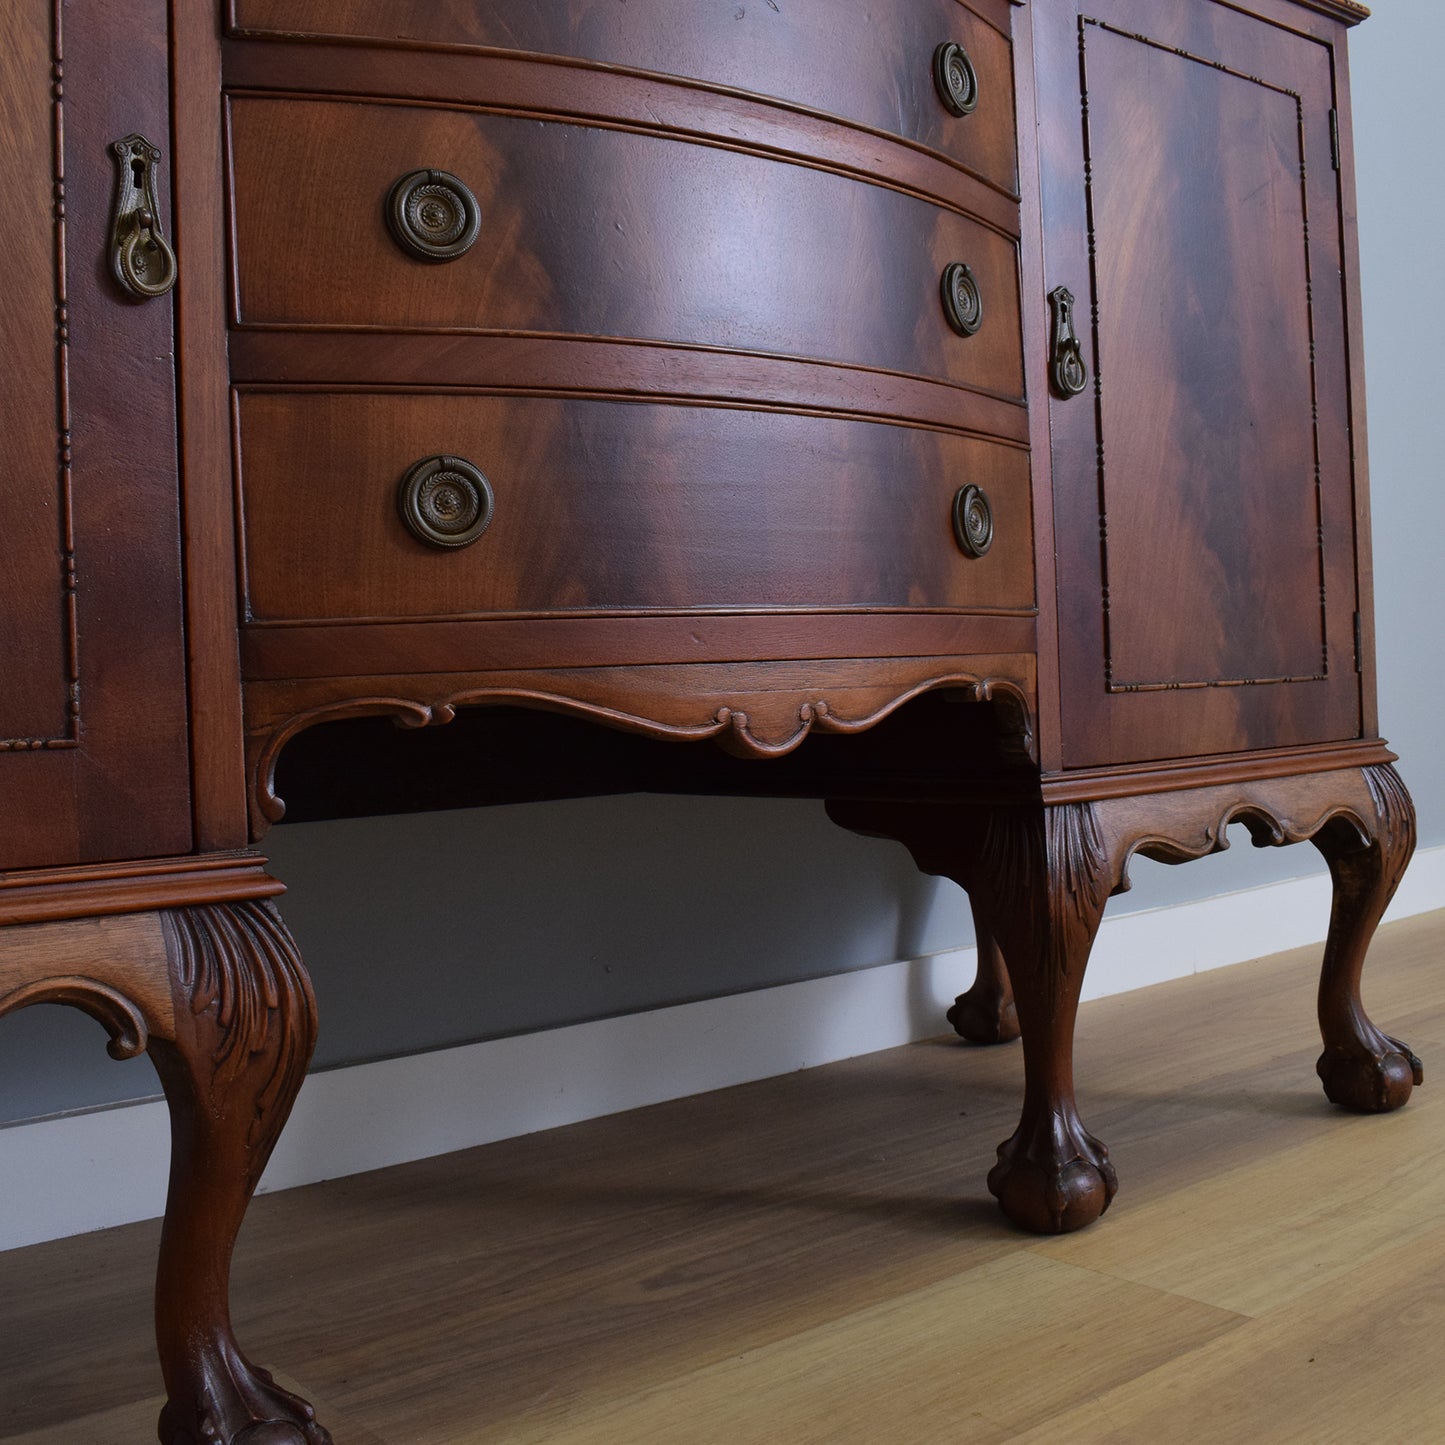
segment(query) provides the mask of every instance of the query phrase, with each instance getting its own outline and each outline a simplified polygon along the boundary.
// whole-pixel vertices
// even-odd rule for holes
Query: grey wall
[[[900,848],[843,834],[812,803],[628,797],[278,828],[266,842],[278,874],[293,887],[285,908],[316,982],[323,1023],[319,1063],[338,1064],[877,964],[971,941],[966,903],[956,887],[917,876]],[[1445,530],[1445,416],[1435,314],[1445,199],[1436,71],[1445,46],[1445,8],[1436,0],[1380,0],[1375,18],[1354,34],[1353,64],[1375,539],[1381,721],[1416,796],[1424,845],[1445,843],[1445,773],[1438,760],[1445,691],[1445,600],[1437,560]],[[110,1064],[95,1025],[66,1010],[38,1007],[6,1021],[0,1041],[0,1119],[13,1120],[155,1093],[147,1063]],[[1234,852],[1174,870],[1139,862],[1133,892],[1110,905],[1117,912],[1156,907],[1316,871],[1316,854],[1307,847],[1257,854],[1240,838]]]
[[[1445,7],[1436,0],[1376,0],[1374,17],[1353,33],[1352,61],[1372,496],[1381,730],[1401,756],[1401,769],[1417,802],[1423,845],[1445,843],[1445,769],[1440,758],[1445,726],[1445,595],[1441,561],[1445,540],[1445,378],[1435,313],[1445,251],[1445,127],[1439,105],[1439,57],[1445,44]]]

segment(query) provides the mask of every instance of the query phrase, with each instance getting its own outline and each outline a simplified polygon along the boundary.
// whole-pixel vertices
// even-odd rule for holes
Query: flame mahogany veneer
[[[1420,1061],[1368,1021],[1358,991],[1366,947],[1414,846],[1413,809],[1377,731],[1345,28],[1366,13],[1348,0],[814,0],[682,7],[671,0],[545,0],[518,6],[409,0],[14,0],[0,20],[0,173],[10,210],[0,520],[0,1014],[39,1000],[74,1004],[105,1024],[116,1056],[151,1053],[173,1112],[173,1163],[156,1298],[165,1445],[322,1445],[325,1426],[239,1351],[227,1313],[231,1244],[305,1072],[316,1028],[313,995],[254,844],[285,811],[312,818],[638,789],[822,797],[841,826],[904,842],[921,866],[967,888],[979,928],[979,978],[949,1018],[972,1041],[1024,1040],[1025,1105],[987,1183],[1012,1221],[1035,1231],[1078,1229],[1109,1206],[1116,1172],[1074,1105],[1071,1031],[1093,934],[1134,853],[1178,863],[1222,848],[1234,819],[1263,847],[1312,841],[1336,886],[1319,996],[1324,1091],[1347,1109],[1395,1109],[1420,1080]],[[117,138],[143,136],[160,150],[153,214],[113,213]],[[157,226],[180,263],[170,296],[136,299],[134,262],[163,261]]]

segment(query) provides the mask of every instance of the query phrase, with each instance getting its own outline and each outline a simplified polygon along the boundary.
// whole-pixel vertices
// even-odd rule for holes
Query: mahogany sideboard
[[[987,1184],[1011,1220],[1038,1232],[1080,1228],[1109,1206],[1116,1174],[1074,1107],[1071,1033],[1092,937],[1135,852],[1177,863],[1220,849],[1237,819],[1260,846],[1312,841],[1336,888],[1319,997],[1324,1092],[1350,1110],[1393,1110],[1420,1080],[1419,1060],[1367,1019],[1358,989],[1366,947],[1414,846],[1414,811],[1376,729],[1364,417],[1345,31],[1367,13],[1349,0],[594,0],[12,0],[0,15],[0,173],[9,210],[0,459],[0,1013],[42,1000],[75,1004],[106,1025],[113,1055],[151,1054],[171,1108],[174,1152],[156,1295],[165,1445],[319,1445],[326,1429],[241,1354],[228,1323],[228,1270],[235,1232],[308,1066],[315,1001],[255,844],[285,807],[310,817],[632,788],[822,797],[841,826],[894,839],[967,890],[980,928],[980,976],[949,1017],[968,1039],[1024,1038],[1025,1100]]]

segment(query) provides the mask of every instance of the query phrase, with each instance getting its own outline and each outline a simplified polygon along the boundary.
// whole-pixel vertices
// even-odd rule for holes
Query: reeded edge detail
[[[78,584],[75,552],[69,366],[69,320],[66,251],[66,183],[64,171],[64,75],[63,8],[61,0],[53,0],[51,62],[53,199],[53,264],[55,319],[56,455],[62,606],[65,623],[66,716],[63,728],[46,737],[0,738],[0,752],[71,750],[79,745],[80,719],[80,684],[77,595]]]

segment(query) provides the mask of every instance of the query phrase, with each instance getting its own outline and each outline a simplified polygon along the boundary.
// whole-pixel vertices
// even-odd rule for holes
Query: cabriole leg
[[[1423,1077],[1421,1062],[1405,1044],[1381,1032],[1366,1015],[1361,996],[1361,976],[1370,941],[1414,851],[1416,834],[1414,808],[1408,793],[1392,766],[1376,766],[1362,770],[1378,817],[1372,838],[1363,843],[1354,828],[1344,824],[1327,826],[1313,840],[1328,863],[1333,881],[1333,901],[1318,998],[1319,1023],[1325,1047],[1316,1066],[1328,1097],[1339,1106],[1362,1112],[1385,1112],[1402,1106]]]
[[[315,1421],[311,1406],[277,1387],[267,1373],[247,1362],[234,1339],[229,1314],[229,1274],[233,1246],[247,1206],[299,1090],[315,1041],[315,1006],[310,984],[290,934],[268,903],[248,902],[234,905],[178,909],[163,914],[175,1011],[175,1040],[153,1039],[149,1050],[163,1083],[172,1119],[172,1169],[157,1277],[156,1314],[158,1348],[169,1398],[158,1425],[162,1445],[327,1445],[331,1436]]]
[[[977,970],[975,980],[968,990],[958,996],[945,1017],[960,1037],[977,1044],[995,1044],[1019,1038],[1020,1028],[1008,971],[998,943],[983,922],[977,901],[970,895],[977,949]]]
[[[246,1208],[299,1088],[315,1041],[315,1010],[309,982],[284,925],[269,903],[251,901],[0,927],[0,1016],[38,1001],[71,1004],[99,1020],[111,1034],[110,1053],[120,1059],[149,1052],[161,1077],[173,1120],[171,1177],[157,1279],[156,1321],[160,1360],[169,1398],[158,1423],[161,1445],[329,1445],[330,1437],[314,1420],[310,1406],[280,1389],[240,1353],[229,1322],[228,1287],[232,1248]]]
[[[1002,1146],[987,1184],[1009,1218],[1022,1227],[1039,1233],[1060,1233],[1084,1227],[1105,1211],[1116,1192],[1116,1177],[1104,1146],[1084,1128],[1075,1104],[1072,1067],[1073,1032],[1085,967],[1106,901],[1117,879],[1117,864],[1094,804],[1043,805],[1033,800],[992,806],[829,801],[828,812],[836,822],[855,831],[902,841],[925,872],[949,877],[969,891],[982,938],[996,939],[1008,964],[1023,1042],[1026,1077],[1025,1101],[1020,1126]]]
[[[987,1185],[1011,1221],[1038,1233],[1066,1233],[1091,1223],[1109,1207],[1118,1183],[1105,1147],[1085,1129],[1076,1107],[1072,1065],[1074,1028],[1086,965],[1113,881],[1109,855],[1092,805],[1067,804],[1048,808],[999,808],[990,814],[975,864],[979,904],[986,928],[997,937],[1009,961],[1024,1049],[1025,1097],[1019,1128],[1001,1146]]]

